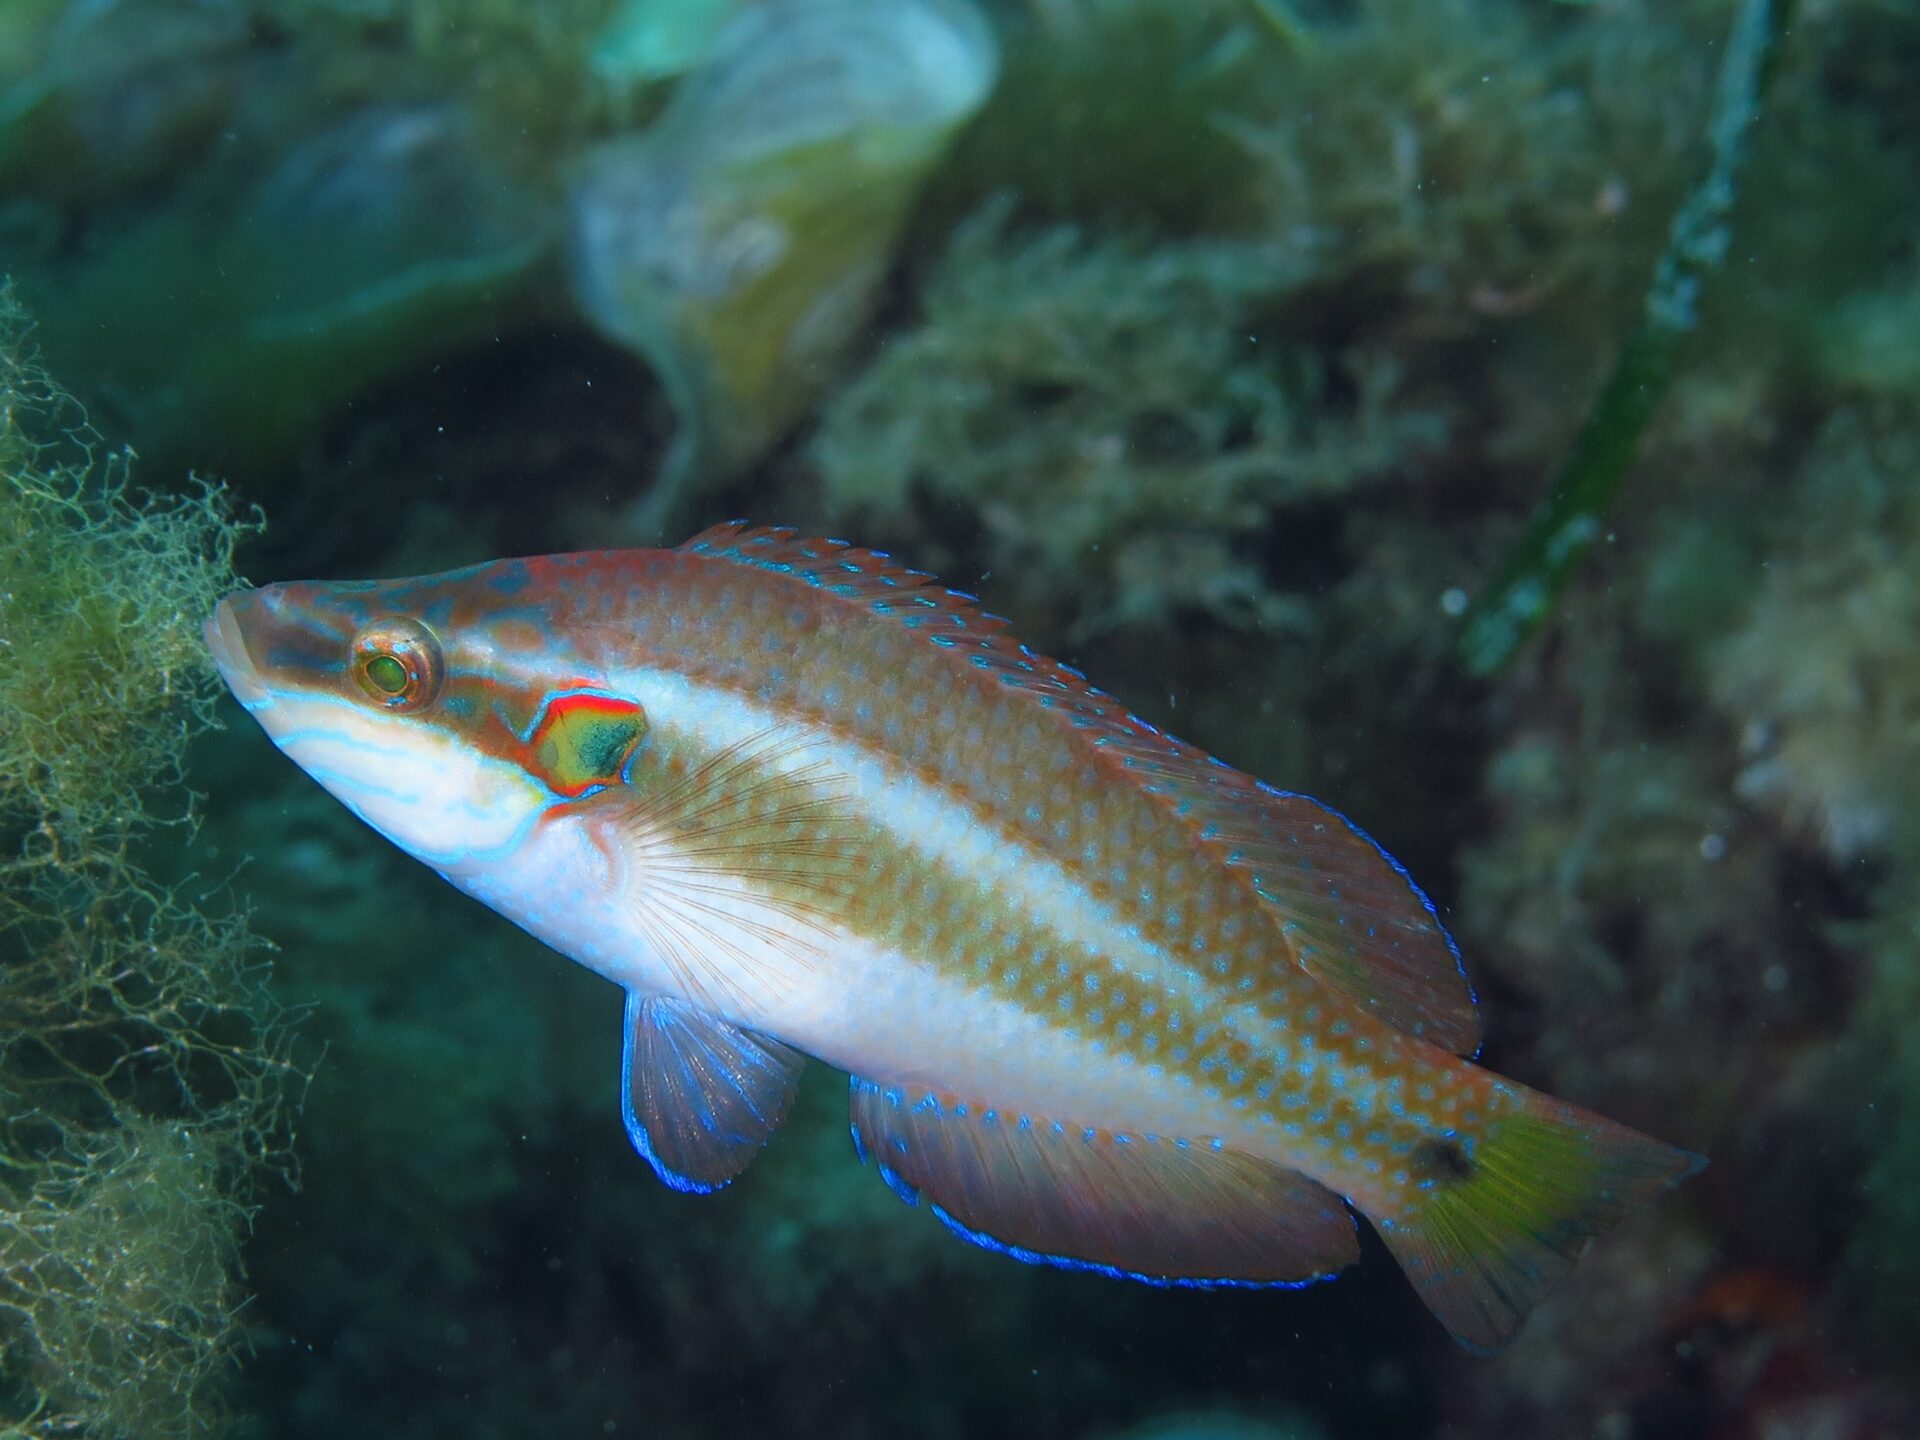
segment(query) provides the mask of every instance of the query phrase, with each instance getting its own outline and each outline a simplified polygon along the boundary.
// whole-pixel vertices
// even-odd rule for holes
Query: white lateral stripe
[[[1070,946],[1104,957],[1117,971],[1161,986],[1178,985],[1183,999],[1202,1000],[1204,980],[1171,964],[1165,948],[1141,936],[1135,923],[1102,901],[1049,854],[1008,836],[969,807],[893,764],[883,755],[815,729],[804,744],[784,747],[777,759],[785,774],[823,765],[851,783],[851,797],[863,818],[883,828],[897,844],[932,860],[986,892],[1014,899],[1020,912]],[[631,680],[655,727],[696,738],[702,747],[718,748],[743,743],[776,729],[792,731],[796,722],[732,693],[697,684],[671,671],[648,670],[635,673]]]

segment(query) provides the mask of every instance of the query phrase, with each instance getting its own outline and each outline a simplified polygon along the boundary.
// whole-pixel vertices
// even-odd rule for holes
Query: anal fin
[[[911,1204],[924,1194],[938,1218],[967,1240],[1025,1261],[1178,1286],[1299,1285],[1327,1277],[1357,1258],[1354,1221],[1340,1199],[1303,1175],[1212,1144],[1078,1126],[972,1104],[950,1096],[883,1086],[854,1076],[850,1103],[856,1148],[875,1161],[888,1185]]]
[[[786,1116],[805,1057],[780,1042],[733,1025],[682,999],[629,993],[626,1006],[621,1085],[623,1116],[629,1138],[666,1184],[678,1190],[703,1193],[721,1188],[742,1172]]]

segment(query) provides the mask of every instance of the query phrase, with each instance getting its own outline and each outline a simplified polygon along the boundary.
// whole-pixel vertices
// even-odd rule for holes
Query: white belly
[[[1009,1110],[1130,1132],[1196,1137],[1224,1134],[1237,1127],[1188,1080],[1102,1047],[999,996],[845,929],[801,925],[743,886],[703,889],[698,917],[662,920],[660,906],[635,895],[632,881],[580,820],[563,818],[538,826],[508,867],[449,879],[553,948],[629,990],[682,997],[744,1027],[773,1036],[836,1067],[881,1083],[942,1092]]]

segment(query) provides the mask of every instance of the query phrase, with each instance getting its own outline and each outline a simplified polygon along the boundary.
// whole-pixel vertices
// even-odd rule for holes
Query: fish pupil
[[[405,690],[409,681],[409,674],[403,663],[392,654],[376,654],[365,662],[364,672],[369,684],[384,695],[397,696]]]

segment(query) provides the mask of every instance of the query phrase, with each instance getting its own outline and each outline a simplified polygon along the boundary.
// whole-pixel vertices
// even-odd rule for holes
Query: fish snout
[[[203,636],[223,679],[243,706],[251,710],[268,700],[268,692],[246,641],[246,615],[258,608],[258,591],[239,591],[219,600],[212,616],[203,624]]]

